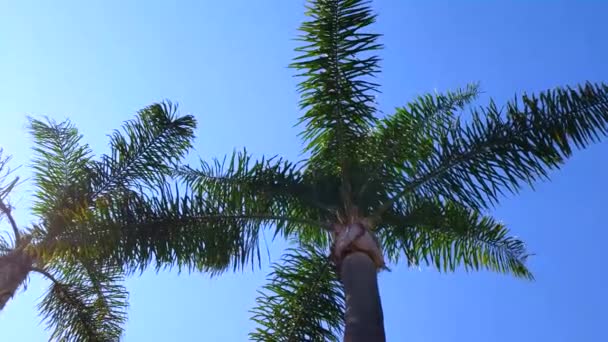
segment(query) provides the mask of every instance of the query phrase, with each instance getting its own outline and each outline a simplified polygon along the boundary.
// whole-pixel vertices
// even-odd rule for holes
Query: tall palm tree
[[[583,148],[608,133],[608,85],[590,84],[549,90],[536,95],[525,94],[501,106],[493,102],[481,107],[472,105],[480,93],[478,85],[471,85],[456,91],[419,97],[384,118],[377,117],[374,76],[379,72],[379,35],[365,31],[376,20],[368,0],[308,0],[308,20],[302,24],[299,39],[303,44],[292,66],[299,71],[302,115],[300,121],[307,159],[294,163],[281,158],[255,160],[245,152],[235,153],[224,162],[202,162],[200,167],[180,167],[176,173],[187,185],[192,194],[218,210],[212,217],[235,227],[234,262],[242,266],[259,254],[257,238],[264,227],[274,228],[275,235],[294,241],[295,245],[275,267],[253,311],[253,319],[260,325],[249,337],[261,341],[306,341],[337,340],[344,326],[344,341],[385,341],[383,316],[376,274],[385,268],[387,263],[405,262],[409,265],[428,264],[442,271],[487,269],[529,279],[533,277],[526,265],[528,253],[523,242],[509,235],[506,226],[483,213],[506,193],[516,193],[522,186],[547,177],[550,170],[559,168],[575,149]]]
[[[69,121],[60,123],[31,119],[30,130],[34,141],[33,178],[34,186],[33,223],[20,228],[13,216],[9,198],[10,193],[18,184],[18,178],[12,178],[8,164],[9,158],[0,156],[0,216],[12,231],[11,238],[0,237],[0,311],[34,271],[50,281],[50,288],[38,306],[51,332],[50,339],[60,341],[118,341],[122,333],[127,304],[127,292],[122,283],[124,276],[154,263],[157,267],[175,266],[206,271],[224,268],[230,247],[214,248],[214,234],[221,232],[221,228],[208,230],[196,229],[205,201],[189,201],[187,197],[177,197],[170,187],[169,174],[189,149],[194,138],[195,120],[191,115],[178,115],[172,103],[159,103],[141,110],[135,119],[125,123],[122,131],[115,131],[110,137],[110,152],[95,158],[77,130]],[[207,241],[204,246],[195,241]]]

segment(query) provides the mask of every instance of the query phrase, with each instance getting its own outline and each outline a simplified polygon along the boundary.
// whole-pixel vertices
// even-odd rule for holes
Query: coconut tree
[[[258,237],[264,228],[274,229],[275,235],[292,241],[295,245],[274,268],[253,312],[253,319],[260,325],[249,337],[261,341],[305,341],[337,340],[344,328],[344,341],[385,341],[383,315],[376,274],[389,263],[426,264],[443,271],[488,269],[526,279],[534,277],[525,264],[529,255],[523,241],[511,236],[504,225],[485,213],[507,193],[516,193],[523,186],[548,177],[550,171],[559,168],[572,153],[598,140],[608,132],[608,85],[590,83],[519,96],[500,106],[492,101],[483,107],[474,103],[480,92],[475,84],[450,92],[420,96],[384,118],[378,115],[375,98],[378,88],[373,78],[379,71],[379,35],[366,31],[376,18],[367,0],[308,0],[308,20],[301,25],[299,55],[291,66],[299,71],[302,116],[299,121],[306,160],[291,162],[279,157],[255,161],[247,152],[237,152],[223,161],[201,162],[200,166],[183,166],[176,172],[195,197],[206,201],[218,210],[212,217],[234,227],[241,248],[234,248],[233,261],[241,266],[256,259]]]
[[[110,134],[110,152],[96,159],[74,126],[69,121],[59,122],[31,119],[29,127],[34,141],[34,157],[32,162],[34,202],[31,211],[32,223],[19,228],[8,198],[19,182],[8,167],[9,158],[0,156],[0,217],[10,233],[0,238],[0,311],[34,271],[50,281],[50,287],[39,303],[39,309],[51,332],[50,339],[60,341],[118,341],[122,333],[122,325],[126,318],[127,292],[122,283],[124,276],[153,264],[157,267],[175,266],[206,271],[223,268],[233,251],[228,244],[217,248],[214,243],[222,228],[202,230],[198,218],[204,213],[205,200],[191,201],[185,196],[176,196],[167,177],[189,149],[194,138],[195,120],[191,115],[178,115],[175,106],[167,102],[152,105],[140,111],[135,119],[125,123],[122,130]],[[204,246],[195,241],[208,241]]]

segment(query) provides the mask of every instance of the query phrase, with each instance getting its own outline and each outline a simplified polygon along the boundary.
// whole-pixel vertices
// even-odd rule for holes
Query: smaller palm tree
[[[127,292],[122,283],[124,276],[136,270],[142,270],[152,263],[159,267],[174,265],[205,270],[226,267],[222,249],[213,248],[213,236],[201,237],[207,232],[194,228],[203,201],[192,202],[181,196],[178,204],[169,185],[168,176],[176,163],[187,153],[194,137],[195,121],[191,115],[177,116],[175,106],[169,103],[151,105],[139,112],[136,119],[125,123],[122,131],[115,131],[110,137],[110,152],[95,159],[75,127],[68,121],[60,123],[31,119],[30,129],[34,142],[33,178],[34,186],[33,222],[28,226],[19,228],[13,216],[9,196],[19,182],[18,178],[10,178],[9,158],[0,156],[0,218],[5,218],[12,233],[11,239],[0,239],[0,311],[34,271],[50,281],[51,286],[38,306],[52,332],[50,339],[60,341],[118,341],[126,318]],[[196,242],[210,241],[205,247]]]

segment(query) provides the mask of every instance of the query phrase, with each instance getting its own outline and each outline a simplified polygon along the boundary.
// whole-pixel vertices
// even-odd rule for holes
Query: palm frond
[[[291,66],[301,72],[300,76],[305,78],[300,84],[298,89],[301,94],[300,107],[306,111],[299,121],[307,125],[301,135],[307,143],[306,150],[312,152],[312,160],[311,164],[323,169],[346,172],[353,160],[360,142],[370,129],[374,121],[376,84],[368,80],[379,71],[379,58],[369,53],[382,48],[376,41],[379,35],[362,32],[366,27],[374,23],[375,19],[368,1],[354,0],[309,0],[307,14],[310,20],[303,23],[300,28],[302,34],[299,38],[305,45],[295,50],[301,53]]]
[[[267,213],[266,215],[281,217],[298,217],[298,220],[285,221],[280,225],[275,225],[275,235],[280,234],[287,237],[297,233],[308,232],[305,236],[312,240],[323,240],[325,236],[319,224],[327,220],[329,215],[335,211],[339,197],[328,195],[328,186],[319,186],[317,178],[310,182],[310,175],[302,171],[299,163],[292,163],[281,158],[275,157],[253,161],[247,151],[234,153],[226,160],[209,163],[202,161],[200,168],[194,169],[188,166],[182,166],[174,173],[199,196],[211,203],[222,203],[222,211],[231,212]]]
[[[370,136],[370,163],[381,166],[392,177],[404,174],[411,177],[416,173],[418,161],[427,159],[431,154],[436,142],[431,138],[444,134],[455,123],[458,111],[463,109],[478,97],[480,92],[478,84],[469,84],[466,88],[433,95],[420,96],[405,107],[397,108],[395,114],[381,120],[375,130]]]
[[[33,210],[42,217],[42,221],[34,231],[37,240],[53,241],[61,231],[70,227],[70,223],[79,216],[86,216],[88,210],[92,210],[100,197],[110,196],[115,192],[122,192],[126,189],[148,185],[149,190],[157,182],[170,174],[172,164],[184,156],[191,145],[196,120],[191,116],[178,116],[175,106],[170,103],[153,104],[140,111],[136,119],[126,122],[122,132],[117,131],[110,137],[111,155],[103,155],[100,161],[92,161],[88,146],[80,144],[81,137],[73,125],[68,121],[58,124],[51,121],[46,123],[38,120],[31,120],[31,130],[34,137],[37,157],[34,162],[37,201]]]
[[[115,131],[110,137],[111,154],[102,156],[101,161],[93,163],[92,182],[92,198],[108,194],[117,189],[144,185],[148,186],[169,175],[175,163],[182,159],[192,146],[196,124],[195,118],[190,115],[177,115],[177,107],[169,102],[164,102],[151,105],[140,111],[135,119],[125,122],[121,131]]]
[[[441,196],[474,208],[483,208],[495,203],[504,192],[517,192],[524,183],[532,185],[533,181],[547,177],[549,170],[557,168],[571,155],[573,147],[584,148],[608,133],[608,84],[587,84],[574,88],[559,88],[534,95],[525,95],[508,103],[505,109],[506,115],[493,102],[486,108],[473,111],[471,122],[467,125],[458,120],[448,129],[433,135],[433,147],[428,157],[418,162],[415,172],[409,177],[403,177],[395,200],[406,194],[414,194],[418,196]],[[392,202],[388,202],[380,210],[390,209]]]
[[[213,201],[225,203],[229,206],[235,208],[247,207],[254,211],[274,213],[278,216],[291,212],[290,203],[295,202],[305,202],[305,206],[324,208],[324,205],[319,198],[315,198],[309,186],[304,181],[300,166],[296,163],[292,163],[281,158],[275,157],[253,161],[247,151],[233,153],[228,160],[216,160],[212,163],[201,161],[200,169],[194,169],[187,166],[181,166],[174,174],[202,196]]]
[[[264,290],[256,300],[257,305],[252,311],[253,315],[252,319],[260,325],[254,332],[250,333],[250,339],[256,341],[340,341],[339,334],[343,331],[344,296],[341,285],[328,258],[321,250],[308,246],[301,248],[288,250],[282,259],[282,263],[273,265],[273,271],[270,275],[270,283],[264,286]]]
[[[503,273],[510,273],[518,277],[533,279],[532,275],[525,264],[529,255],[526,251],[525,245],[521,240],[510,236],[506,227],[492,218],[482,215],[478,212],[452,202],[445,203],[435,200],[420,200],[415,204],[396,210],[386,215],[384,219],[385,225],[378,234],[385,251],[393,261],[397,261],[400,253],[405,253],[409,264],[414,266],[423,263],[434,266],[441,271],[453,271],[462,266],[467,270],[478,270],[482,268]]]
[[[99,201],[91,215],[80,217],[53,248],[57,253],[82,254],[94,259],[125,266],[127,272],[144,269],[153,262],[157,268],[172,266],[205,271],[213,274],[222,272],[231,267],[235,270],[240,269],[249,264],[253,267],[260,262],[260,236],[263,229],[273,225],[284,226],[288,220],[307,224],[314,224],[302,218],[279,216],[263,212],[259,213],[246,210],[234,210],[223,203],[213,202],[190,191],[182,195],[178,187],[172,188],[167,184],[153,196],[147,196],[143,193],[125,192]]]
[[[82,197],[87,180],[87,171],[91,156],[91,151],[87,145],[81,142],[82,138],[75,126],[69,121],[58,123],[51,120],[43,121],[35,119],[30,119],[30,132],[34,140],[34,158],[33,162],[35,189],[33,211],[37,216],[46,219],[53,219],[49,216],[61,216],[63,211],[73,210],[75,205],[81,201],[73,199]]]
[[[357,195],[356,200],[359,207],[366,214],[372,215],[373,211],[389,200],[392,195],[401,188],[403,178],[412,177],[416,174],[420,162],[429,158],[436,143],[432,137],[445,133],[455,122],[457,111],[461,110],[475,99],[480,94],[479,85],[470,83],[466,88],[430,95],[421,96],[411,103],[404,107],[398,108],[394,114],[379,121],[374,131],[368,135],[365,151],[361,155],[363,161],[360,167],[360,180],[355,179],[354,186]]]
[[[118,341],[123,333],[122,325],[126,322],[127,292],[124,286],[120,284],[123,280],[123,275],[118,267],[101,266],[91,262],[72,260],[59,260],[55,259],[50,267],[53,271],[38,270],[53,281],[49,291],[38,306],[46,322],[47,328],[52,331],[50,339],[60,341]]]

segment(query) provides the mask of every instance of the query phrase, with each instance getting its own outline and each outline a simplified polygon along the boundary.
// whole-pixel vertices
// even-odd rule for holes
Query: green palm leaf
[[[437,142],[433,140],[434,136],[444,134],[456,121],[457,113],[477,98],[480,92],[478,84],[470,84],[465,88],[450,92],[421,96],[406,106],[398,109],[395,114],[379,121],[377,126],[367,139],[366,153],[360,154],[363,161],[358,179],[353,182],[357,191],[357,203],[366,214],[370,214],[385,202],[390,202],[390,198],[402,188],[403,179],[412,177],[416,174],[420,163],[431,156]]]
[[[64,222],[69,221],[69,217],[73,211],[79,210],[86,201],[88,175],[87,171],[91,158],[91,152],[88,145],[81,143],[81,136],[73,125],[68,121],[57,123],[51,120],[45,121],[30,119],[30,131],[34,141],[34,159],[33,163],[35,187],[33,212],[46,223],[40,226],[46,239],[52,239],[62,228]]]
[[[414,174],[402,178],[396,199],[405,194],[415,194],[423,196],[443,196],[476,208],[482,208],[497,202],[501,193],[518,191],[522,184],[531,184],[535,180],[548,177],[548,170],[558,168],[571,155],[574,147],[583,148],[608,133],[608,84],[588,84],[574,88],[559,88],[534,95],[526,95],[508,103],[503,112],[493,102],[486,108],[473,111],[471,122],[467,124],[457,121],[447,129],[430,135],[434,142],[428,158],[416,161],[417,167]],[[390,202],[381,208],[386,211],[390,206]],[[403,165],[412,162],[404,159]]]
[[[192,146],[196,124],[194,117],[190,115],[177,115],[177,106],[167,102],[152,105],[140,111],[135,119],[124,123],[122,131],[115,131],[110,137],[111,154],[102,156],[100,161],[93,163],[92,182],[92,198],[112,193],[114,189],[128,188],[139,185],[154,187],[154,183],[170,175],[174,164],[183,158]]]
[[[383,168],[382,177],[398,178],[402,175],[410,176],[415,175],[419,161],[427,159],[432,153],[435,142],[431,137],[443,135],[455,123],[458,112],[463,109],[478,97],[480,92],[478,84],[470,84],[465,88],[443,94],[427,95],[419,97],[405,107],[398,108],[395,114],[379,121],[378,125],[370,137],[370,163]]]
[[[260,236],[263,229],[274,224],[282,226],[289,221],[308,223],[296,217],[276,216],[271,213],[238,210],[210,200],[190,191],[180,194],[177,188],[170,188],[168,184],[157,189],[155,196],[148,196],[135,192],[115,193],[113,197],[100,201],[91,215],[83,217],[74,223],[55,248],[63,253],[83,255],[112,264],[124,265],[127,272],[145,269],[151,262],[160,268],[174,265],[191,270],[201,270],[213,273],[220,273],[229,268],[235,270],[240,269],[249,264],[259,264],[260,256]]]
[[[213,203],[221,203],[224,211],[231,212],[262,214],[282,219],[275,221],[275,235],[287,237],[297,234],[305,234],[308,240],[327,243],[328,237],[321,229],[339,205],[338,186],[329,184],[331,180],[323,183],[301,168],[300,163],[293,163],[277,157],[253,161],[250,155],[245,151],[233,154],[227,161],[208,163],[202,161],[199,170],[184,166],[179,168],[174,174],[186,183],[199,196]]]
[[[344,296],[333,267],[326,255],[314,247],[304,247],[288,250],[280,263],[273,266],[273,271],[270,275],[270,283],[264,286],[264,290],[256,300],[257,305],[252,311],[253,315],[252,319],[259,324],[258,328],[250,334],[250,339],[256,341],[339,341],[339,335],[343,328]]]
[[[176,107],[168,103],[152,105],[139,112],[136,119],[125,123],[122,132],[115,131],[110,140],[111,154],[102,156],[100,161],[93,160],[88,146],[80,143],[81,137],[70,122],[59,123],[31,120],[31,131],[35,141],[34,179],[37,187],[34,211],[40,218],[29,231],[31,243],[25,247],[35,265],[45,265],[38,270],[54,281],[40,307],[50,329],[55,331],[50,339],[65,340],[118,341],[125,320],[126,292],[118,283],[122,278],[123,270],[130,271],[124,264],[130,259],[109,257],[128,251],[118,243],[121,239],[114,239],[116,231],[109,230],[98,220],[112,198],[123,199],[156,191],[173,168],[173,164],[183,157],[191,145],[195,123],[193,116],[177,116]],[[112,242],[112,254],[100,247]],[[109,238],[103,241],[95,240]]]
[[[528,255],[524,243],[519,239],[509,236],[507,228],[490,217],[485,216],[456,203],[442,203],[436,200],[420,200],[415,203],[387,214],[384,220],[385,226],[380,229],[378,233],[386,253],[394,262],[398,261],[400,254],[404,253],[410,265],[418,265],[422,263],[435,266],[440,271],[453,271],[462,266],[467,270],[478,270],[483,268],[503,273],[510,273],[518,277],[533,279],[532,275],[525,265]]]
[[[299,207],[313,207],[317,206],[322,209],[323,205],[308,184],[306,184],[299,165],[276,157],[254,161],[248,153],[244,151],[232,155],[229,159],[221,162],[217,160],[212,163],[201,162],[200,169],[193,169],[187,166],[182,166],[174,173],[200,195],[212,201],[224,203],[226,207],[241,210],[245,208],[250,211],[271,213],[276,216],[286,216],[295,209],[295,202],[303,202]]]
[[[50,339],[60,341],[118,341],[123,333],[122,325],[126,322],[127,294],[126,289],[121,284],[123,277],[119,269],[114,267],[101,266],[92,262],[72,259],[73,260],[54,260],[51,267],[52,271],[39,271],[52,280],[52,284],[48,292],[41,302],[39,308],[46,322],[47,326],[52,332]]]
[[[172,266],[214,274],[260,264],[260,237],[266,229],[302,245],[287,252],[281,264],[276,264],[252,314],[259,326],[249,337],[263,341],[337,340],[342,328],[345,303],[341,285],[325,251],[336,240],[348,245],[332,255],[337,265],[355,251],[358,258],[348,260],[345,279],[354,279],[352,271],[367,264],[369,272],[359,272],[375,299],[377,294],[375,269],[383,264],[377,241],[394,263],[404,254],[410,265],[428,264],[442,271],[487,269],[530,279],[525,245],[494,218],[481,214],[508,192],[516,192],[524,185],[548,177],[549,171],[560,167],[576,148],[582,148],[608,134],[608,84],[587,84],[574,88],[562,88],[520,97],[500,108],[493,102],[463,118],[462,113],[480,95],[477,84],[448,93],[422,96],[383,119],[375,118],[377,85],[371,80],[379,72],[378,35],[365,32],[376,19],[367,0],[308,0],[308,19],[301,27],[299,55],[291,65],[304,78],[299,87],[306,160],[295,164],[278,157],[256,161],[246,152],[234,153],[223,161],[201,162],[197,169],[179,164],[191,147],[196,120],[190,115],[180,116],[170,102],[149,106],[110,136],[110,153],[95,161],[72,123],[31,120],[31,131],[35,140],[34,179],[36,187],[34,210],[38,220],[22,232],[13,223],[10,205],[4,200],[17,181],[5,182],[0,157],[0,214],[12,223],[16,243],[0,238],[0,255],[14,253],[22,258],[21,273],[13,275],[21,284],[31,266],[54,282],[41,307],[56,340],[114,341],[121,337],[126,294],[119,284],[123,275],[154,265],[158,269]],[[383,340],[382,311],[379,300],[363,310],[353,288],[346,286],[349,296],[345,333],[351,337],[363,332]],[[12,296],[15,282],[6,294]]]
[[[304,34],[298,38],[306,45],[296,50],[302,54],[293,62],[292,67],[301,71],[300,75],[306,78],[298,85],[301,96],[300,106],[306,111],[299,121],[306,124],[302,136],[308,143],[306,149],[311,151],[315,166],[323,164],[326,169],[337,171],[349,167],[362,139],[371,128],[374,121],[376,84],[368,80],[378,72],[379,57],[368,54],[382,47],[376,42],[379,35],[362,32],[364,29],[375,21],[368,2],[352,0],[309,0],[307,16],[311,19],[303,23],[300,29]]]

